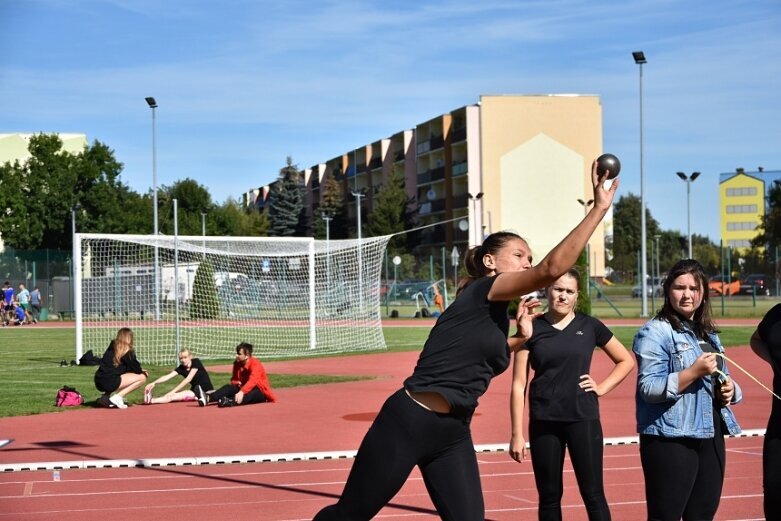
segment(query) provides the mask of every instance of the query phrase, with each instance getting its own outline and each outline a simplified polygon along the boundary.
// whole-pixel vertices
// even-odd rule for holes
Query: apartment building
[[[764,171],[764,169],[748,172],[739,167],[735,172],[720,174],[719,185],[720,217],[720,232],[722,243],[735,249],[742,250],[750,248],[752,240],[758,235],[757,228],[763,221],[766,213],[766,197],[773,183],[781,183],[781,171]]]
[[[443,249],[449,254],[455,246],[461,255],[470,247],[480,243],[485,235],[500,230],[516,231],[528,240],[536,260],[542,258],[584,215],[584,205],[577,200],[591,200],[590,168],[592,160],[602,153],[602,113],[599,97],[594,95],[482,95],[477,103],[461,107],[384,138],[346,152],[306,169],[307,214],[310,223],[320,217],[321,186],[331,176],[343,187],[346,214],[350,220],[357,220],[357,205],[352,194],[359,193],[363,219],[371,213],[376,195],[394,169],[404,174],[408,195],[415,200],[419,223],[417,254],[440,256]],[[592,276],[603,277],[605,272],[605,240],[603,223],[590,241],[590,271]],[[263,194],[258,190],[255,199]]]

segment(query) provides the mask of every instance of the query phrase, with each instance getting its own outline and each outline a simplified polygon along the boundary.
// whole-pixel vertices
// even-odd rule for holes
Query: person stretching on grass
[[[136,357],[133,345],[134,337],[132,330],[128,328],[121,328],[117,333],[116,337],[110,344],[103,356],[94,377],[94,381],[97,389],[104,393],[98,400],[98,404],[107,407],[114,406],[121,409],[127,408],[124,399],[128,394],[142,386],[148,376],[148,372],[142,368]]]
[[[265,369],[260,361],[252,355],[254,345],[247,343],[241,343],[236,348],[236,354],[230,383],[214,391],[207,393],[205,389],[198,387],[194,388],[200,406],[205,406],[211,403],[216,403],[221,407],[231,407],[237,405],[246,405],[254,403],[276,402],[276,398],[271,388]]]
[[[146,385],[144,393],[144,404],[160,404],[181,401],[196,401],[198,387],[207,393],[214,389],[208,373],[200,360],[192,357],[191,351],[185,348],[179,352],[178,357],[180,364],[174,370]],[[184,380],[171,390],[159,397],[152,396],[156,384],[168,381],[177,375],[184,376]],[[182,390],[188,383],[192,388],[188,390]]]

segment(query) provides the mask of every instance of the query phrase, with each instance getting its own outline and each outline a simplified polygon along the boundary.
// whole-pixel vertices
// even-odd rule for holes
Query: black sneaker
[[[99,406],[107,408],[114,408],[116,407],[112,402],[111,404],[110,398],[108,394],[104,394],[98,398],[96,402]]]
[[[63,359],[60,363],[60,367],[65,367],[69,364],[68,363],[67,361]]]
[[[223,397],[218,403],[218,407],[222,408],[227,407],[232,407],[236,405],[236,402],[232,399],[227,397]]]
[[[206,394],[201,386],[197,385],[194,390],[199,406],[203,407],[207,405],[208,401]]]

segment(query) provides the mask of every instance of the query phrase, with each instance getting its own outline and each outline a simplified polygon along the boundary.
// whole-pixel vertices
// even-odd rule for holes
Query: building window
[[[746,205],[728,205],[726,209],[728,214],[741,213],[757,213],[757,204],[748,204]]]
[[[757,196],[757,187],[742,187],[740,188],[727,188],[726,192],[726,196],[730,197],[737,196]]]
[[[749,240],[744,240],[739,239],[735,240],[728,240],[727,243],[729,247],[734,248],[747,248],[751,247],[751,244]]]
[[[727,222],[727,231],[741,231],[748,230],[752,231],[756,229],[759,223],[752,221],[744,221],[740,222]]]

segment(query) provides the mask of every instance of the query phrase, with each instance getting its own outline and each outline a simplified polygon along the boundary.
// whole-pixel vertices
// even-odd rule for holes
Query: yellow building
[[[742,169],[738,169],[735,173],[721,174],[719,189],[720,211],[720,233],[723,244],[738,250],[748,249],[751,245],[751,240],[758,236],[757,227],[762,223],[766,213],[765,202],[766,190],[769,186],[772,178],[781,179],[781,172],[746,172]]]
[[[0,164],[17,161],[25,162],[30,156],[28,149],[30,138],[36,135],[31,133],[0,133]],[[87,145],[87,138],[85,134],[67,133],[57,134],[62,141],[62,150],[75,154],[81,153]]]

